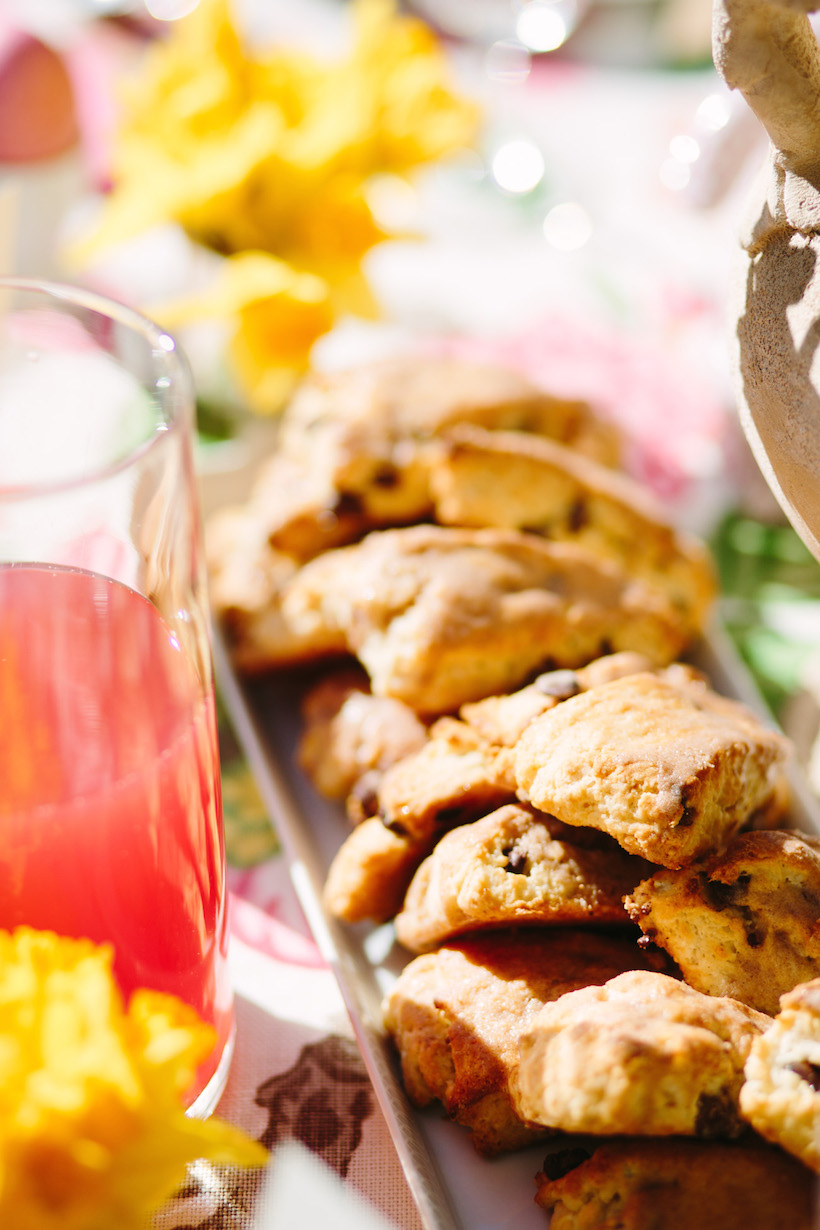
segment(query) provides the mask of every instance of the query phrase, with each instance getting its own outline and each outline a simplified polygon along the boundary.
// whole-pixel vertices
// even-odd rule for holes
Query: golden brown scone
[[[692,986],[712,995],[729,995],[772,1015],[778,1011],[779,996],[801,983],[820,976],[820,838],[782,831],[756,831],[739,834],[722,854],[680,872],[659,871],[632,892],[626,903],[630,915],[650,940],[668,951]]]
[[[575,828],[519,805],[508,805],[473,823],[457,828],[441,838],[414,876],[395,924],[398,940],[414,952],[423,952],[463,932],[528,924],[627,924],[622,898],[648,869],[648,863],[624,852],[611,838],[593,830]]]
[[[304,561],[328,549],[353,541],[372,529],[427,519],[431,512],[428,473],[431,448],[438,433],[458,422],[474,422],[489,428],[503,427],[543,433],[585,450],[607,464],[616,464],[619,446],[614,428],[597,421],[584,403],[551,397],[514,371],[457,360],[410,355],[330,373],[314,373],[305,380],[282,415],[276,452],[258,474],[250,499],[255,516],[272,546]]]
[[[566,699],[588,689],[622,676],[651,669],[653,663],[646,656],[635,652],[624,651],[599,658],[583,667],[575,669],[557,669],[542,673],[530,684],[514,692],[490,697],[461,706],[459,716],[488,742],[502,746],[513,747],[528,724],[535,718]]]
[[[371,785],[384,770],[423,746],[427,737],[427,728],[410,709],[399,701],[385,697],[374,697],[369,691],[369,684],[364,673],[346,669],[318,681],[304,697],[301,708],[302,732],[298,748],[299,764],[319,792],[332,799],[345,799],[365,774],[369,774]]]
[[[740,1112],[763,1137],[787,1150],[816,1172],[820,1173],[820,977],[796,987],[781,997],[779,1013],[770,1029],[753,1043],[745,1068],[745,1081],[740,1094]]]
[[[287,622],[303,636],[342,638],[368,671],[374,694],[398,697],[422,715],[451,712],[464,703],[517,687],[544,665],[577,667],[608,651],[635,650],[661,665],[677,657],[689,637],[681,618],[664,597],[576,546],[546,541],[515,530],[453,529],[425,525],[373,533],[356,545],[325,553],[304,566],[286,587],[280,607]]]
[[[508,1086],[517,1066],[517,1038],[544,1003],[579,987],[603,981],[644,961],[638,948],[632,942],[594,933],[557,929],[550,931],[501,932],[448,945],[416,959],[406,966],[384,1004],[385,1027],[397,1044],[406,1092],[418,1107],[440,1100],[450,1117],[471,1130],[474,1145],[480,1153],[494,1154],[531,1144],[545,1134],[543,1129],[526,1127],[514,1113]]]
[[[628,568],[632,574],[663,590],[695,631],[702,631],[716,594],[716,573],[705,544],[667,524],[661,508],[646,489],[627,476],[600,465],[558,442],[519,432],[490,432],[467,424],[450,430],[435,456],[430,477],[436,520],[442,524],[518,528],[541,534],[553,540],[571,540],[606,559],[614,559]]]
[[[571,698],[526,726],[515,752],[515,772],[520,798],[568,823],[599,828],[613,835],[625,849],[663,866],[678,868],[723,847],[751,815],[770,798],[790,745],[741,704],[716,695],[704,684],[687,678],[646,673],[626,677]]]
[[[565,1131],[602,1135],[687,1135],[732,1138],[741,1135],[745,1126],[738,1112],[738,1097],[743,1078],[743,1067],[753,1040],[770,1024],[770,1018],[731,999],[706,996],[674,978],[656,972],[634,971],[619,975],[602,986],[583,988],[546,1005],[519,1038],[519,1065],[513,1094],[515,1107],[524,1120]]]
[[[781,1151],[757,1144],[645,1139],[607,1142],[595,1149],[590,1158],[578,1147],[547,1156],[544,1170],[537,1175],[537,1203],[550,1214],[550,1230],[787,1230],[813,1230],[816,1196],[811,1174]]]
[[[328,872],[324,895],[326,906],[333,915],[349,923],[367,918],[381,923],[398,912],[415,871],[446,831],[475,820],[514,798],[509,749],[491,749],[465,724],[447,717],[436,722],[424,747],[385,770],[374,783],[369,774],[360,778],[347,802],[348,816],[357,826],[335,854]]]
[[[351,924],[366,920],[381,923],[393,918],[400,909],[408,886],[417,868],[432,848],[436,837],[424,841],[391,831],[376,816],[363,821],[354,828],[341,845],[329,867],[323,891],[323,904],[331,915]]]
[[[205,540],[209,576],[209,599],[215,615],[225,632],[233,661],[239,669],[249,672],[278,664],[294,664],[346,653],[346,640],[340,632],[314,623],[310,628],[300,628],[282,614],[281,595],[300,567],[294,559],[270,546],[258,522],[247,509],[227,508],[218,512],[207,522]]]
[[[512,757],[509,749],[495,747],[483,741],[471,727],[455,719],[440,719],[430,728],[430,737],[420,749],[387,769],[379,782],[376,797],[377,812],[387,826],[425,841],[451,828],[480,818],[504,803],[515,799],[515,781],[512,771]]]

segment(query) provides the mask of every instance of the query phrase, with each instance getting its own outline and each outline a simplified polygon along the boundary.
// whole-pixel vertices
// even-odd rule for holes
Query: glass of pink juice
[[[215,1029],[216,1045],[189,1095],[190,1113],[210,1114],[226,1080],[233,1037],[232,997],[228,975],[225,861],[208,612],[193,452],[194,398],[188,367],[171,337],[130,309],[79,289],[0,278],[0,929],[25,925],[113,945],[115,973],[125,996],[142,986],[179,996]]]

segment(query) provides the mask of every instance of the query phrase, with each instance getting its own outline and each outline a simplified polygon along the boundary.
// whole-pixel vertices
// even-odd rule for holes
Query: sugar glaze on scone
[[[611,834],[627,850],[661,866],[679,868],[722,848],[755,811],[771,798],[779,769],[788,756],[789,745],[783,737],[769,729],[747,707],[718,695],[701,682],[646,673],[628,676],[572,698],[527,725],[515,750],[515,774],[520,798],[568,823],[598,828]]]
[[[777,1012],[780,996],[802,982],[820,976],[820,837],[785,831],[757,831],[738,834],[723,853],[680,872],[660,871],[634,889],[625,902],[631,918],[641,927],[648,939],[667,950],[691,985],[708,994],[731,996],[772,1015]]]
[[[695,1136],[732,1138],[741,1135],[745,1126],[738,1112],[738,1097],[743,1078],[743,1067],[754,1039],[770,1024],[770,1018],[730,999],[707,996],[665,974],[636,971],[622,974],[603,985],[574,991],[545,1006],[519,1040],[520,1060],[513,1092],[516,1109],[524,1120],[565,1131],[601,1135]]]
[[[543,1170],[536,1176],[538,1205],[550,1214],[550,1230],[814,1230],[816,1197],[811,1174],[781,1151],[761,1145],[678,1139],[650,1139],[603,1142],[589,1157],[577,1145],[547,1156]]]
[[[611,837],[592,830],[575,828],[519,805],[508,805],[473,823],[455,829],[441,839],[416,872],[395,922],[398,940],[413,951],[421,952],[468,931],[522,925],[627,924],[622,898],[648,868],[648,863],[624,852]]]
[[[770,1029],[753,1043],[745,1068],[745,1081],[740,1094],[741,1113],[763,1137],[787,1150],[816,1172],[820,1174],[820,977],[798,986],[781,997],[779,1013]]]
[[[623,970],[650,965],[650,960],[630,940],[568,929],[535,930],[498,932],[448,945],[412,960],[403,970],[384,1004],[384,1024],[397,1046],[405,1089],[413,1104],[423,1107],[440,1100],[449,1116],[471,1131],[473,1143],[480,1153],[491,1155],[526,1146],[549,1134],[543,1127],[524,1124],[512,1108],[510,1088],[518,1063],[517,1038],[545,1003],[575,988],[605,981]]]

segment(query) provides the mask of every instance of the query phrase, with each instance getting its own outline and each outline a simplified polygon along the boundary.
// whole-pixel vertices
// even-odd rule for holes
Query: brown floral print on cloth
[[[342,1177],[346,1177],[352,1156],[361,1141],[363,1121],[373,1113],[374,1103],[370,1082],[356,1044],[347,1038],[331,1035],[303,1047],[295,1064],[287,1071],[274,1075],[257,1089],[255,1102],[269,1112],[269,1123],[260,1140],[269,1149],[287,1138],[295,1138],[320,1157]]]
[[[268,1124],[259,1140],[270,1150],[289,1138],[301,1142],[345,1179],[352,1157],[362,1138],[362,1125],[375,1108],[371,1085],[358,1048],[352,1040],[335,1034],[303,1046],[292,1067],[269,1078],[256,1088],[254,1103],[268,1111]],[[262,1172],[237,1173],[200,1162],[190,1170],[190,1181],[177,1195],[173,1205],[160,1220],[157,1230],[251,1230],[256,1203],[263,1178]]]

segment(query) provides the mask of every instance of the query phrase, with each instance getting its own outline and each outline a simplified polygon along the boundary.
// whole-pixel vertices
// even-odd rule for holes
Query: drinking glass
[[[225,862],[209,624],[193,451],[194,400],[188,366],[169,334],[126,307],[77,288],[0,278],[0,928],[24,925],[113,945],[115,975],[125,996],[139,986],[170,993],[186,1002],[215,1029],[216,1046],[189,1093],[190,1114],[210,1114],[225,1082],[232,1043],[232,1001],[228,977]]]

